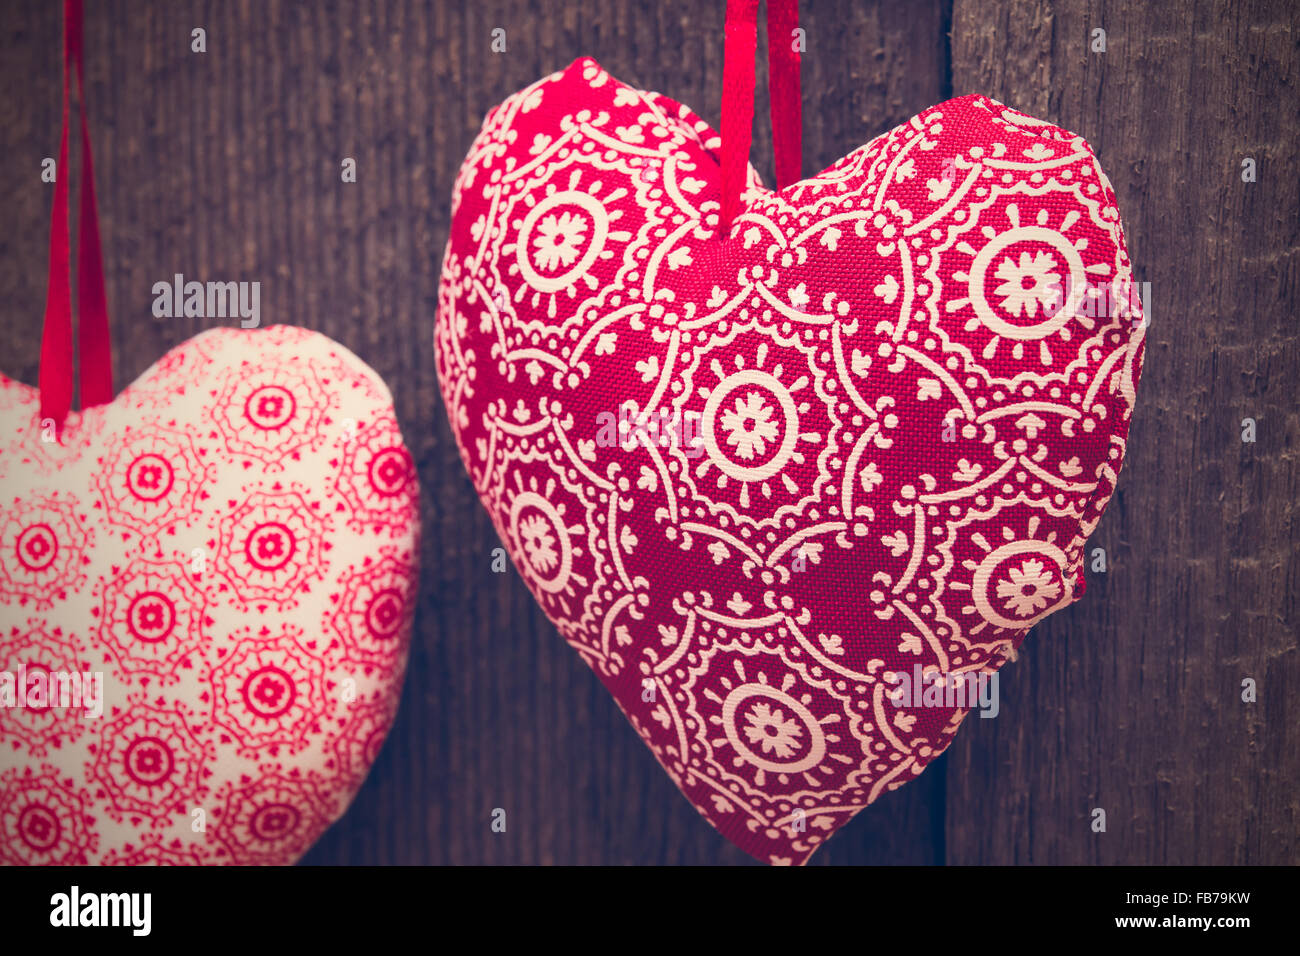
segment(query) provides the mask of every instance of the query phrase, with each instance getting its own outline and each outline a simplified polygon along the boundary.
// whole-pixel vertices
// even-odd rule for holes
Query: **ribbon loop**
[[[798,25],[798,0],[767,0],[767,34],[769,54],[769,96],[775,158],[776,188],[780,190],[802,178],[802,130],[800,52],[795,44]]]
[[[78,238],[78,286],[81,402],[83,409],[113,400],[111,349],[91,146],[84,89],[82,0],[64,0],[62,128],[51,217],[49,269],[39,377],[40,415],[61,427],[71,407],[74,358],[70,277],[71,244],[69,222],[68,153],[71,69],[75,67],[79,101],[82,148],[82,170]]]
[[[728,0],[725,25],[724,52],[724,84],[721,113],[722,140],[720,236],[725,237],[741,207],[740,198],[746,181],[754,112],[755,60],[757,45],[757,0]],[[800,56],[794,41],[798,21],[797,0],[767,0],[769,87],[777,183],[778,190],[801,178],[801,127]]]

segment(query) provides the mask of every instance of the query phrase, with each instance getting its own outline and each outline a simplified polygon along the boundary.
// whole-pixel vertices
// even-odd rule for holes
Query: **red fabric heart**
[[[599,676],[662,765],[696,807],[728,838],[764,862],[800,863],[859,810],[915,776],[947,746],[970,706],[955,696],[998,670],[1036,620],[1082,596],[1084,546],[1110,498],[1121,462],[1142,356],[1143,328],[1112,188],[1082,138],[977,95],[948,100],[877,138],[815,176],[771,193],[753,172],[728,236],[719,236],[720,138],[690,110],[659,94],[629,89],[587,58],[507,99],[490,113],[458,176],[440,291],[436,349],[443,397],[467,470],[524,580],[563,636]],[[950,681],[951,695],[923,688],[937,674]]]
[[[417,483],[385,386],[355,355],[316,332],[281,326],[259,331],[214,329],[173,350],[113,402],[70,415],[57,442],[34,389],[0,376],[0,737],[0,863],[292,863],[345,810],[374,760],[396,712],[406,659],[416,587]]]

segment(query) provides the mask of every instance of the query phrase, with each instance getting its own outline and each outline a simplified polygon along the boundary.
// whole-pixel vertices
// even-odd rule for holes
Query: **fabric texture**
[[[35,864],[284,864],[294,862],[347,807],[377,754],[396,711],[407,655],[417,579],[418,485],[383,382],[352,353],[315,332],[278,325],[264,330],[213,329],[172,350],[111,403],[71,413],[55,442],[51,423],[41,421],[37,390],[0,376],[0,698],[0,835],[0,862]],[[77,675],[102,675],[102,714],[92,716],[94,689]]]
[[[627,88],[586,57],[514,95],[490,112],[456,180],[435,332],[441,389],[466,468],[521,576],[564,638],[597,674],[670,776],[705,817],[740,848],[771,864],[801,863],[862,808],[918,775],[949,743],[973,701],[908,687],[913,676],[950,685],[997,672],[1036,621],[1083,595],[1085,545],[1115,488],[1143,357],[1143,326],[1112,188],[1083,138],[978,95],[934,106],[811,177],[772,193],[752,170],[729,235],[719,236],[720,137],[687,108],[659,94]]]

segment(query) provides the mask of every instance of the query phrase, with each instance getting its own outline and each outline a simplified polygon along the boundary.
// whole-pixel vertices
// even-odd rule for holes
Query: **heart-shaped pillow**
[[[668,773],[705,817],[746,852],[771,863],[801,862],[864,806],[915,776],[948,745],[975,696],[1038,620],[1082,595],[1084,545],[1113,492],[1142,358],[1142,327],[1112,188],[1082,138],[977,95],[948,100],[875,139],[817,175],[771,193],[753,171],[728,235],[719,235],[720,137],[674,100],[616,82],[592,59],[582,59],[509,98],[489,114],[455,184],[436,329],[440,386],[465,465],[520,573],[559,631],[597,673]]]
[[[407,654],[416,583],[417,484],[384,383],[356,356],[318,333],[281,325],[259,331],[211,329],[173,350],[113,401],[70,415],[57,438],[40,416],[37,390],[0,376],[0,741],[0,863],[292,863],[345,810],[374,760],[397,708]]]

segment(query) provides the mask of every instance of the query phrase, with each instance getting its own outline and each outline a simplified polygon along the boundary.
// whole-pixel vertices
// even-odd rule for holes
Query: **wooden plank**
[[[625,82],[662,90],[716,124],[721,88],[722,4],[490,0],[473,3],[251,0],[234,3],[104,1],[87,5],[88,97],[92,105],[118,384],[130,382],[168,349],[201,330],[201,320],[153,318],[151,285],[178,272],[194,278],[261,281],[265,321],[295,323],[323,331],[359,354],[388,381],[425,492],[422,591],[404,703],[392,735],[351,811],[306,859],[313,863],[735,863],[748,861],[701,820],[666,777],[593,675],[562,642],[513,572],[491,573],[492,550],[500,545],[462,469],[438,398],[431,347],[436,291],[454,177],[486,111],[504,96],[587,53]],[[941,98],[945,90],[945,5],[938,0],[878,6],[841,1],[805,5],[805,172],[812,172]],[[39,158],[57,152],[59,4],[25,0],[9,4],[0,32],[0,71],[9,94],[0,103],[0,289],[6,374],[36,382],[50,190],[39,183]],[[819,862],[935,863],[941,858],[942,774],[938,767],[861,816],[817,858]],[[764,70],[760,69],[754,159],[768,181],[772,169]],[[508,811],[508,833],[492,834],[489,814],[498,806]],[[357,159],[358,183],[340,183],[340,161]],[[190,31],[207,30],[207,54],[190,53]],[[506,29],[507,53],[490,52],[491,30]]]
[[[1086,136],[1116,188],[1138,280],[1151,282],[1153,304],[1143,379],[1119,491],[1091,543],[1109,555],[1109,572],[1089,575],[1086,599],[1040,625],[1003,678],[1001,716],[969,721],[949,753],[947,859],[953,863],[1295,864],[1300,857],[1300,695],[1296,629],[1297,378],[1300,374],[1295,322],[1300,191],[1297,187],[1299,7],[1283,2],[1058,5],[1028,0],[956,1],[952,37],[954,94],[981,92]],[[1242,443],[1240,422],[1248,416],[1258,422],[1258,442]],[[1257,161],[1258,182],[1243,184],[1240,165],[1247,156]],[[1259,682],[1259,703],[1242,703],[1245,678]],[[1090,53],[1091,30],[1106,30],[1106,53]],[[1106,809],[1107,833],[1091,832],[1091,812]]]

